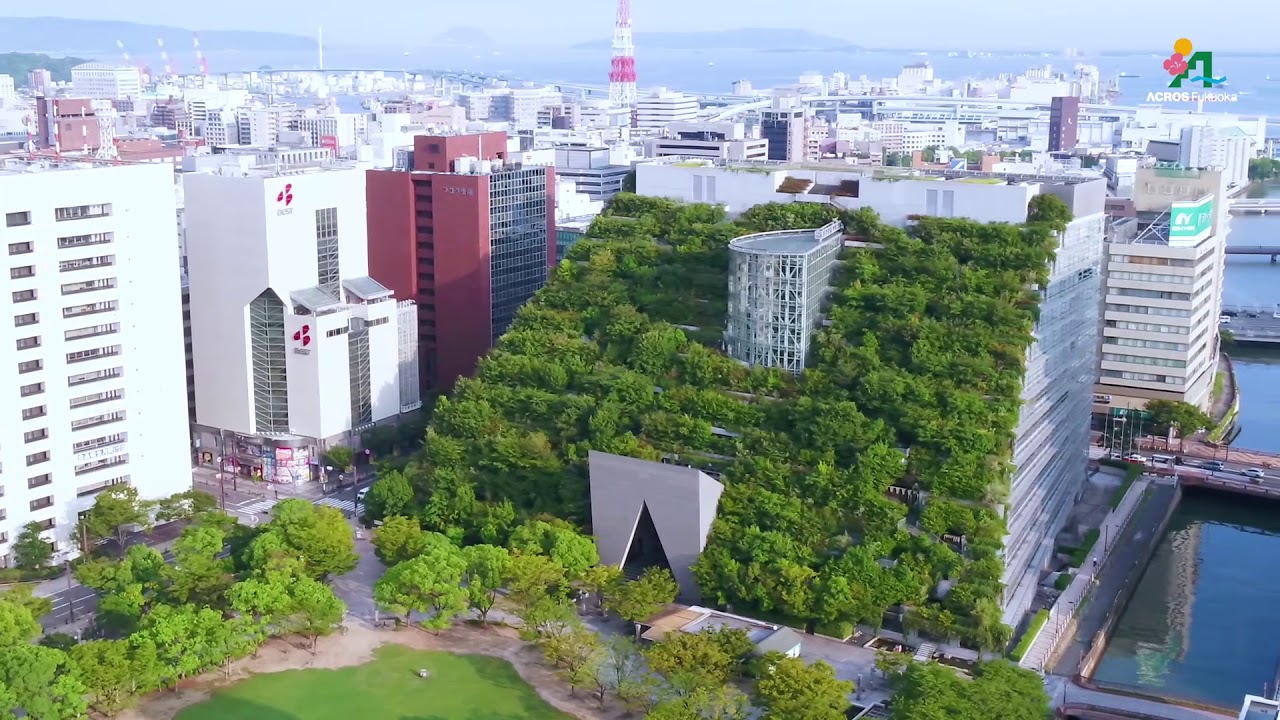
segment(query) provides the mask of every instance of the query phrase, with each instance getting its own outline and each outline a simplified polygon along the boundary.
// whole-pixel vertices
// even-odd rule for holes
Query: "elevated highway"
[[[1274,305],[1269,307],[1255,306],[1223,305],[1222,312],[1230,320],[1221,324],[1221,328],[1228,330],[1237,342],[1266,343],[1280,343],[1280,318],[1275,316],[1280,310],[1280,305]],[[1275,252],[1280,252],[1278,247]]]
[[[1244,214],[1265,214],[1269,212],[1276,212],[1280,211],[1280,198],[1271,198],[1255,199],[1240,198],[1231,201],[1228,206],[1229,211],[1233,213]],[[1229,254],[1232,250],[1228,248]]]

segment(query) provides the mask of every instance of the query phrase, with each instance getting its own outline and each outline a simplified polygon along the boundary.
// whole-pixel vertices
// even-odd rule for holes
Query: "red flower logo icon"
[[[293,334],[293,341],[300,342],[303,347],[307,347],[311,343],[310,329],[309,325],[304,325],[301,329]],[[292,195],[285,195],[284,197],[291,199]]]
[[[280,203],[282,202],[286,207],[290,205],[293,199],[292,190],[292,184],[286,184],[284,190],[279,193],[277,197],[277,202]]]
[[[1177,53],[1173,53],[1169,58],[1164,61],[1163,66],[1166,71],[1172,76],[1180,75],[1187,71],[1188,65],[1182,54]]]

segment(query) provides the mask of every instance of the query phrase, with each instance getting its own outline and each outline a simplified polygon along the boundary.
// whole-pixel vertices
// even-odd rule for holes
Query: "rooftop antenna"
[[[193,41],[195,53],[201,77],[207,79],[208,73],[208,63],[201,50],[198,32],[193,32]]]
[[[172,77],[174,74],[173,65],[165,47],[163,38],[157,38],[157,45],[160,51],[161,58],[164,66],[164,72],[166,77]]]

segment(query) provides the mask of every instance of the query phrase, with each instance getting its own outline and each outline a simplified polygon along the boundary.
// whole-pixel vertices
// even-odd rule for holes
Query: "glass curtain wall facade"
[[[351,425],[353,430],[359,430],[373,423],[371,388],[369,333],[366,321],[360,318],[352,318],[348,335],[349,349],[349,375],[351,410]]]
[[[746,236],[731,242],[726,344],[729,356],[748,365],[779,368],[797,375],[803,370],[812,334],[822,318],[822,304],[830,287],[831,276],[841,248],[843,228],[836,222],[818,230],[773,232]]]
[[[531,298],[546,283],[548,276],[547,177],[545,167],[507,169],[490,177],[491,340],[494,344],[506,332],[519,308]]]
[[[259,434],[282,434],[290,432],[286,362],[285,304],[272,291],[266,290],[252,301],[249,307],[251,360],[254,394],[255,432]]]
[[[1105,216],[1100,214],[1074,219],[1062,234],[1048,285],[1042,292],[1039,320],[1034,330],[1036,341],[1028,350],[1020,416],[1015,435],[1013,458],[1014,467],[1007,513],[1008,534],[1005,545],[1005,623],[1015,626],[1033,599],[1042,569],[1053,551],[1055,536],[1070,512],[1087,473],[1090,420],[1099,331],[1099,303],[1105,232]]]
[[[324,208],[316,210],[316,225],[318,286],[336,297],[341,297],[340,290],[339,248],[337,216],[337,208]]]

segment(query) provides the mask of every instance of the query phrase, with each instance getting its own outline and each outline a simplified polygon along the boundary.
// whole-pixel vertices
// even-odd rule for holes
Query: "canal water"
[[[1280,654],[1280,511],[1280,506],[1230,496],[1189,491],[1184,497],[1120,621],[1094,677],[1099,681],[1132,687],[1139,691],[1238,709],[1245,694],[1260,694],[1274,681]]]
[[[1259,694],[1275,680],[1280,659],[1280,504],[1243,500],[1230,496],[1190,492],[1183,499],[1120,620],[1094,677],[1101,682],[1128,686],[1147,693],[1180,698],[1237,709],[1246,693]],[[1280,347],[1242,345],[1230,349],[1241,394],[1238,446],[1280,452]],[[1267,257],[1228,256],[1223,302],[1272,308],[1280,301],[1280,264],[1272,265]],[[1228,240],[1229,245],[1280,245],[1280,216],[1232,216]],[[1280,183],[1270,183],[1254,190],[1252,197],[1280,197]]]

